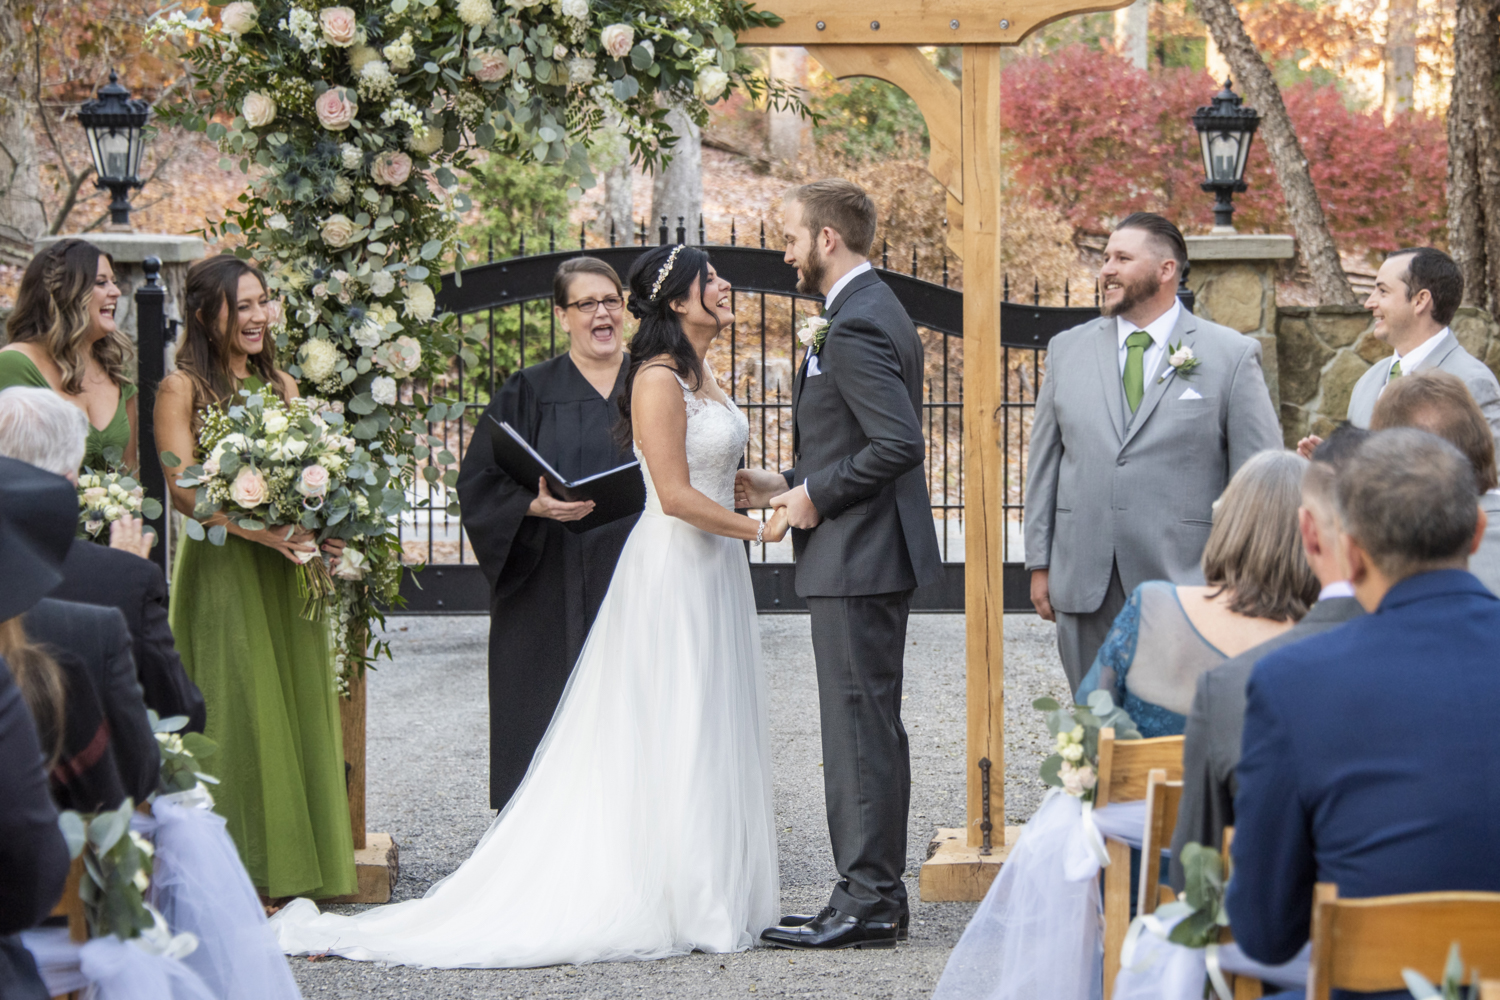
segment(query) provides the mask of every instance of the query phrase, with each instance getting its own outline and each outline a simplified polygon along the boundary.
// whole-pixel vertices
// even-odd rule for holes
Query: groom
[[[742,470],[737,475],[737,506],[786,508],[793,531],[797,593],[808,602],[819,687],[826,807],[835,863],[841,877],[828,906],[815,917],[788,917],[761,935],[768,945],[806,949],[892,947],[905,933],[909,914],[904,881],[910,778],[908,743],[900,712],[905,634],[912,590],[937,578],[941,562],[923,470],[925,447],[919,419],[924,367],[922,343],[906,312],[866,259],[876,227],[876,207],[859,185],[833,178],[793,188],[784,199],[785,261],[798,267],[798,292],[824,296],[826,328],[813,339],[793,387],[794,467],[780,474],[766,469]]]

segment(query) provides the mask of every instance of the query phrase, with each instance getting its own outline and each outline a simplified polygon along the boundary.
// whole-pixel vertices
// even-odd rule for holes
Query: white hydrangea
[[[588,0],[561,0],[560,10],[564,16],[580,20],[587,19],[589,12]]]
[[[394,379],[388,376],[380,376],[371,381],[371,397],[378,405],[393,405],[396,401],[396,383]]]
[[[390,272],[383,270],[377,270],[370,275],[368,282],[372,294],[378,297],[383,297],[395,289],[395,278]]]
[[[357,171],[363,163],[363,153],[358,146],[347,142],[339,144],[341,163],[344,169],[350,171]]]
[[[397,82],[387,63],[381,60],[372,60],[364,65],[360,73],[358,88],[360,95],[369,100],[380,98],[390,93],[395,87]]]
[[[406,293],[405,316],[425,323],[431,319],[435,311],[435,297],[431,288],[427,284],[417,283],[408,288]]]
[[[353,197],[353,185],[347,177],[337,176],[332,183],[331,199],[337,204],[345,204]]]
[[[596,70],[596,64],[594,59],[586,57],[577,57],[568,61],[567,67],[570,83],[575,85],[586,84],[593,80]]]
[[[494,8],[489,0],[459,0],[457,7],[457,13],[460,20],[471,26],[481,26],[488,25],[494,18]]]

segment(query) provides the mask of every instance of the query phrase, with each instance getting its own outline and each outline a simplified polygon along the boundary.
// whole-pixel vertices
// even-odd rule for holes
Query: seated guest
[[[140,555],[78,538],[72,544],[62,568],[64,580],[49,596],[53,599],[116,608],[124,615],[131,639],[131,649],[146,704],[162,718],[186,716],[189,731],[202,732],[206,721],[205,700],[182,666],[169,625],[165,577],[156,565]],[[89,429],[82,411],[49,390],[19,386],[0,391],[0,456],[16,459],[75,482]],[[126,545],[116,537],[111,545]]]
[[[1081,705],[1094,689],[1107,689],[1130,715],[1144,737],[1182,734],[1198,677],[1219,664],[1286,631],[1305,614],[1318,593],[1318,584],[1304,558],[1297,530],[1301,480],[1307,461],[1290,452],[1266,451],[1253,456],[1238,470],[1214,508],[1213,525],[1201,560],[1206,586],[1179,586],[1166,581],[1149,581],[1134,589],[1075,696]]]
[[[1336,474],[1368,433],[1351,426],[1343,426],[1316,450],[1302,479],[1299,525],[1305,559],[1322,587],[1317,602],[1299,622],[1290,629],[1208,671],[1199,678],[1186,726],[1183,756],[1183,789],[1171,851],[1171,883],[1180,893],[1185,876],[1179,859],[1184,846],[1190,842],[1221,848],[1224,827],[1234,825],[1233,798],[1237,787],[1235,773],[1240,754],[1246,684],[1254,665],[1269,653],[1363,614],[1339,562],[1336,546],[1339,530],[1334,484]],[[1490,436],[1481,419],[1485,439]]]
[[[1358,600],[1369,614],[1270,654],[1255,667],[1249,680],[1235,810],[1234,869],[1226,900],[1236,942],[1251,959],[1270,964],[1286,962],[1308,941],[1315,882],[1333,883],[1342,898],[1450,890],[1500,891],[1500,857],[1494,850],[1494,831],[1500,828],[1500,759],[1491,722],[1500,712],[1500,675],[1495,666],[1500,636],[1500,601],[1464,568],[1484,533],[1485,517],[1473,500],[1477,491],[1472,465],[1452,444],[1415,428],[1374,432],[1356,451],[1337,478],[1341,559]]]
[[[1475,472],[1480,506],[1489,520],[1484,540],[1469,562],[1469,570],[1493,593],[1500,594],[1500,497],[1494,441],[1484,414],[1461,378],[1444,371],[1429,368],[1391,383],[1382,394],[1371,417],[1371,428],[1377,430],[1398,427],[1414,427],[1446,439],[1468,458]]]
[[[88,812],[117,807],[127,796],[143,802],[158,785],[159,753],[138,684],[123,616],[114,609],[43,599],[25,613],[0,621],[0,656],[6,660],[35,718],[45,746],[61,745],[51,769],[53,797],[59,807]],[[0,501],[7,520],[51,569],[59,570],[74,536],[77,496],[64,479],[20,462],[0,457]]]

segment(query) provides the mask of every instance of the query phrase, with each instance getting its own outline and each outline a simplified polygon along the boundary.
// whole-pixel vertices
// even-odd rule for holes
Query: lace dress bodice
[[[685,445],[691,485],[727,509],[733,509],[735,474],[748,439],[748,421],[744,413],[731,404],[695,396],[680,377],[674,374],[683,391],[686,408],[687,424]],[[663,512],[644,454],[635,445],[635,453],[640,463],[646,489],[646,511],[659,514]],[[712,373],[705,364],[704,379],[713,379]]]

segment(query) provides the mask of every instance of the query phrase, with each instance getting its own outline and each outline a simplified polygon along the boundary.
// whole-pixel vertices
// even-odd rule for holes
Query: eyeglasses
[[[572,303],[567,307],[576,308],[584,314],[594,314],[602,304],[609,312],[618,312],[623,306],[624,302],[623,298],[617,295],[613,295],[600,299],[589,298]]]

